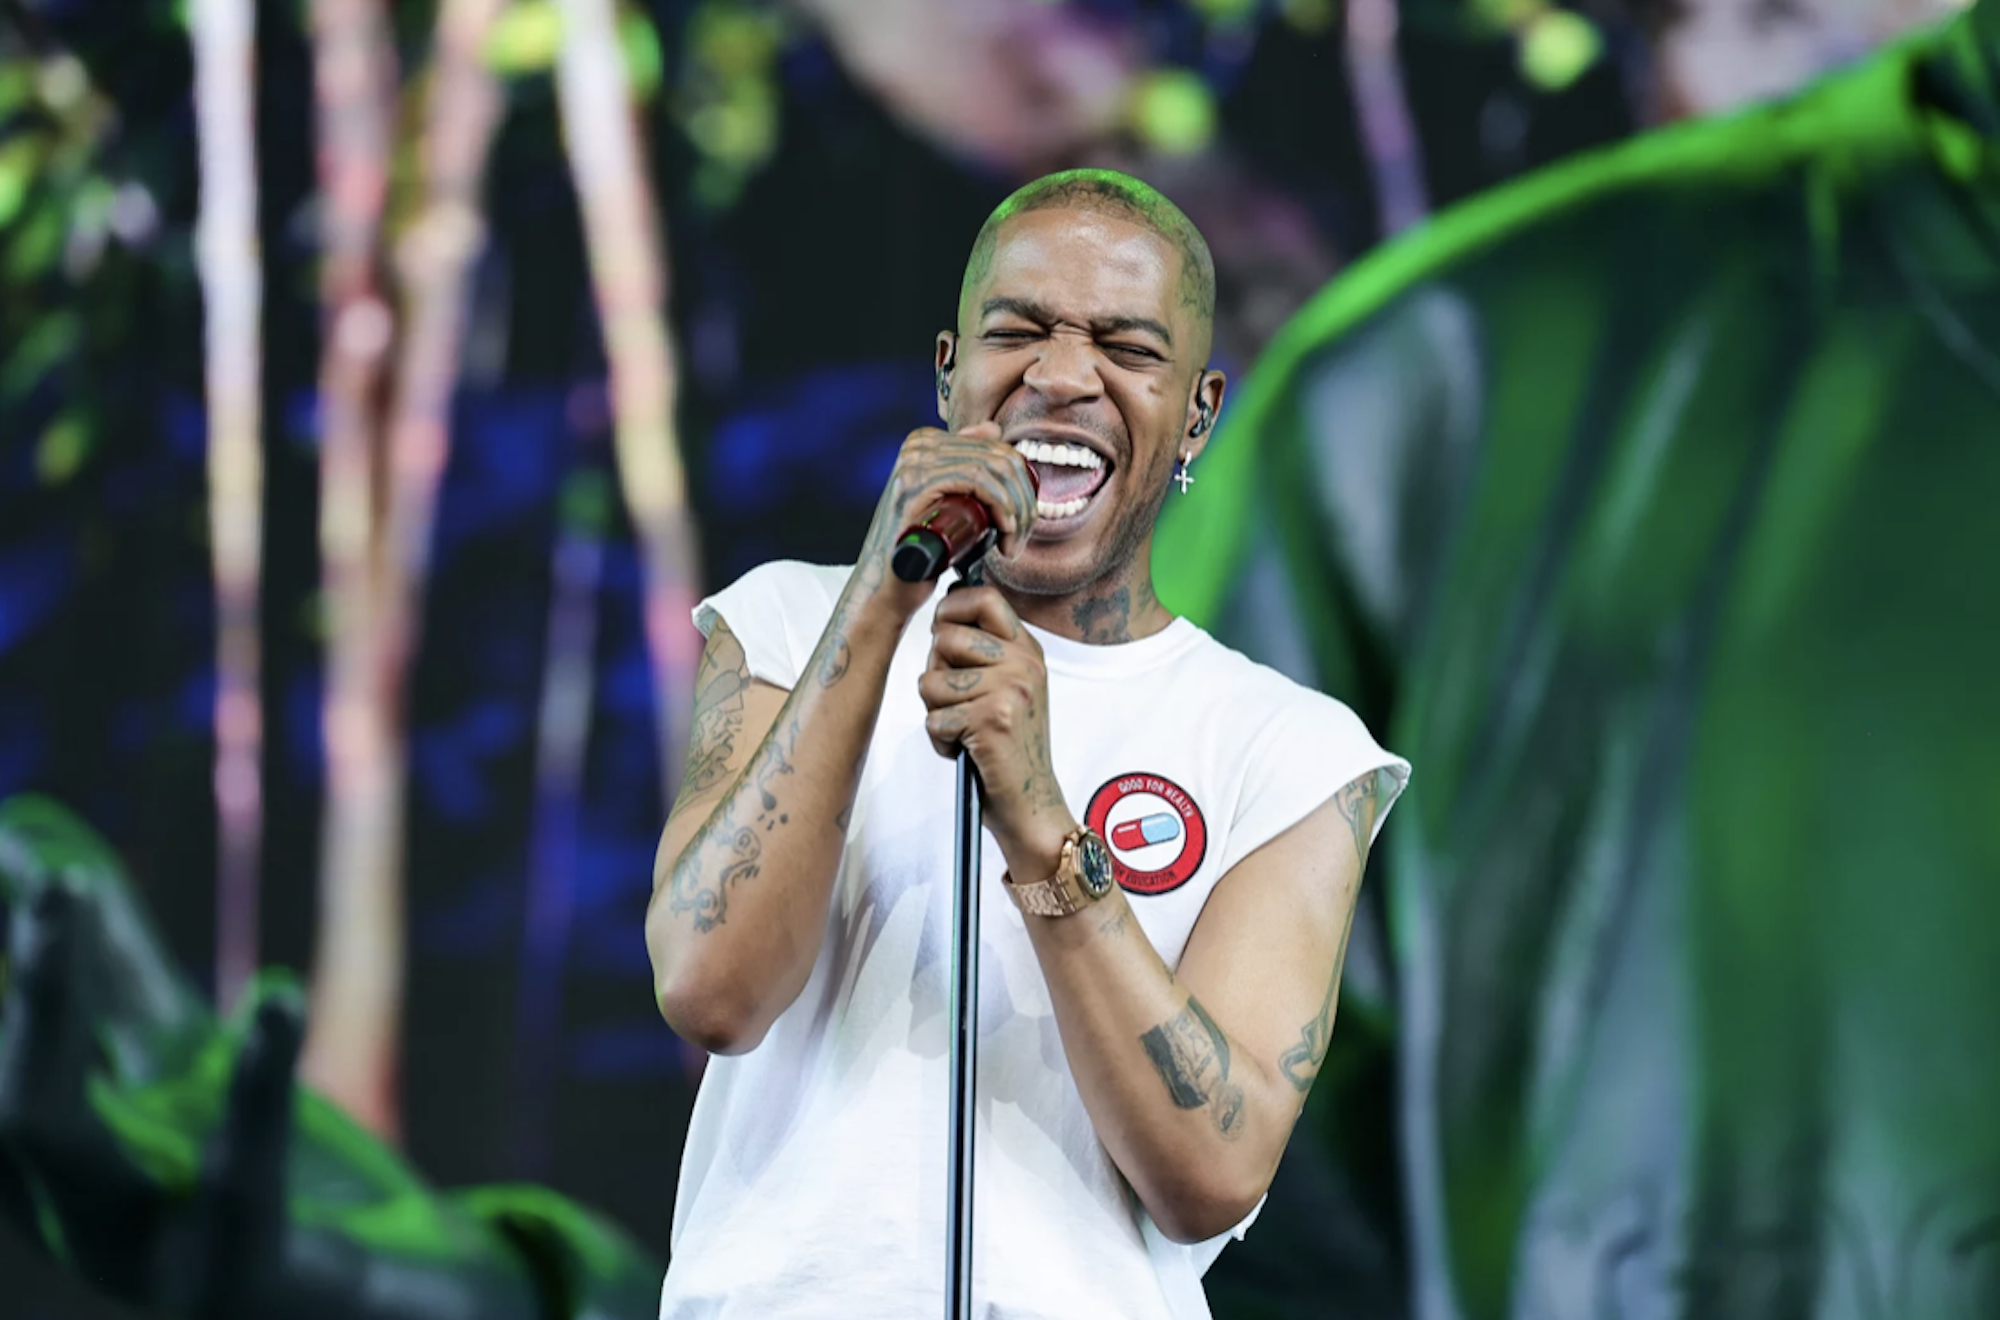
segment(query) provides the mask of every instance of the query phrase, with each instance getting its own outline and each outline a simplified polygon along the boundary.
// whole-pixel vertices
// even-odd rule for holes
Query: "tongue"
[[[1060,504],[1094,493],[1104,477],[1104,468],[1085,468],[1036,462],[1033,466],[1039,482],[1039,500],[1053,504]]]

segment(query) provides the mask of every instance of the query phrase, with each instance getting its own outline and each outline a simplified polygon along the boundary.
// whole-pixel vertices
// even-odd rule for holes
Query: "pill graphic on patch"
[[[1110,842],[1120,849],[1131,850],[1179,838],[1182,831],[1181,822],[1172,812],[1160,812],[1119,824],[1111,829]]]

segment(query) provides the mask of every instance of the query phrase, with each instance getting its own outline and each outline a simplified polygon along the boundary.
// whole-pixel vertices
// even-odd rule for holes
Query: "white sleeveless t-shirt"
[[[939,593],[910,624],[894,657],[839,868],[823,943],[810,981],[753,1052],[708,1063],[686,1135],[661,1320],[937,1320],[945,1287],[949,959],[955,790],[954,767],[929,745],[918,688]],[[1109,841],[1135,917],[1169,968],[1176,967],[1210,890],[1230,868],[1364,774],[1380,773],[1377,829],[1409,778],[1409,765],[1381,748],[1350,709],[1230,650],[1184,619],[1134,643],[1095,647],[1032,629],[1047,658],[1052,761],[1070,809]],[[1232,1234],[1191,1246],[1160,1235],[1096,1136],[1065,1059],[1048,991],[1021,916],[1000,887],[1004,861],[989,835],[984,852],[976,1105],[974,1304],[983,1320],[1208,1320],[1201,1277]],[[742,644],[752,676],[788,690],[800,678],[851,570],[778,561],[755,570],[696,608],[705,635],[720,616]]]

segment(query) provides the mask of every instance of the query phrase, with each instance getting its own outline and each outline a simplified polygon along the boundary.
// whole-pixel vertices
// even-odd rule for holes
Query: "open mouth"
[[[1094,450],[1073,442],[1024,439],[1015,443],[1014,448],[1034,467],[1039,483],[1037,518],[1042,521],[1054,521],[1076,517],[1084,512],[1110,475],[1111,465]]]

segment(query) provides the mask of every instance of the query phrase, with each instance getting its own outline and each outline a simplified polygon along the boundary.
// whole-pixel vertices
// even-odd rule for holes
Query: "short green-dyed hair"
[[[1125,219],[1149,228],[1172,244],[1181,256],[1180,293],[1183,306],[1193,309],[1205,327],[1212,323],[1215,301],[1215,279],[1212,255],[1200,231],[1170,199],[1142,180],[1112,169],[1078,168],[1043,176],[1019,188],[992,212],[977,234],[964,274],[959,303],[961,325],[972,293],[990,271],[999,229],[1007,220],[1031,211],[1063,207],[1093,211]]]

